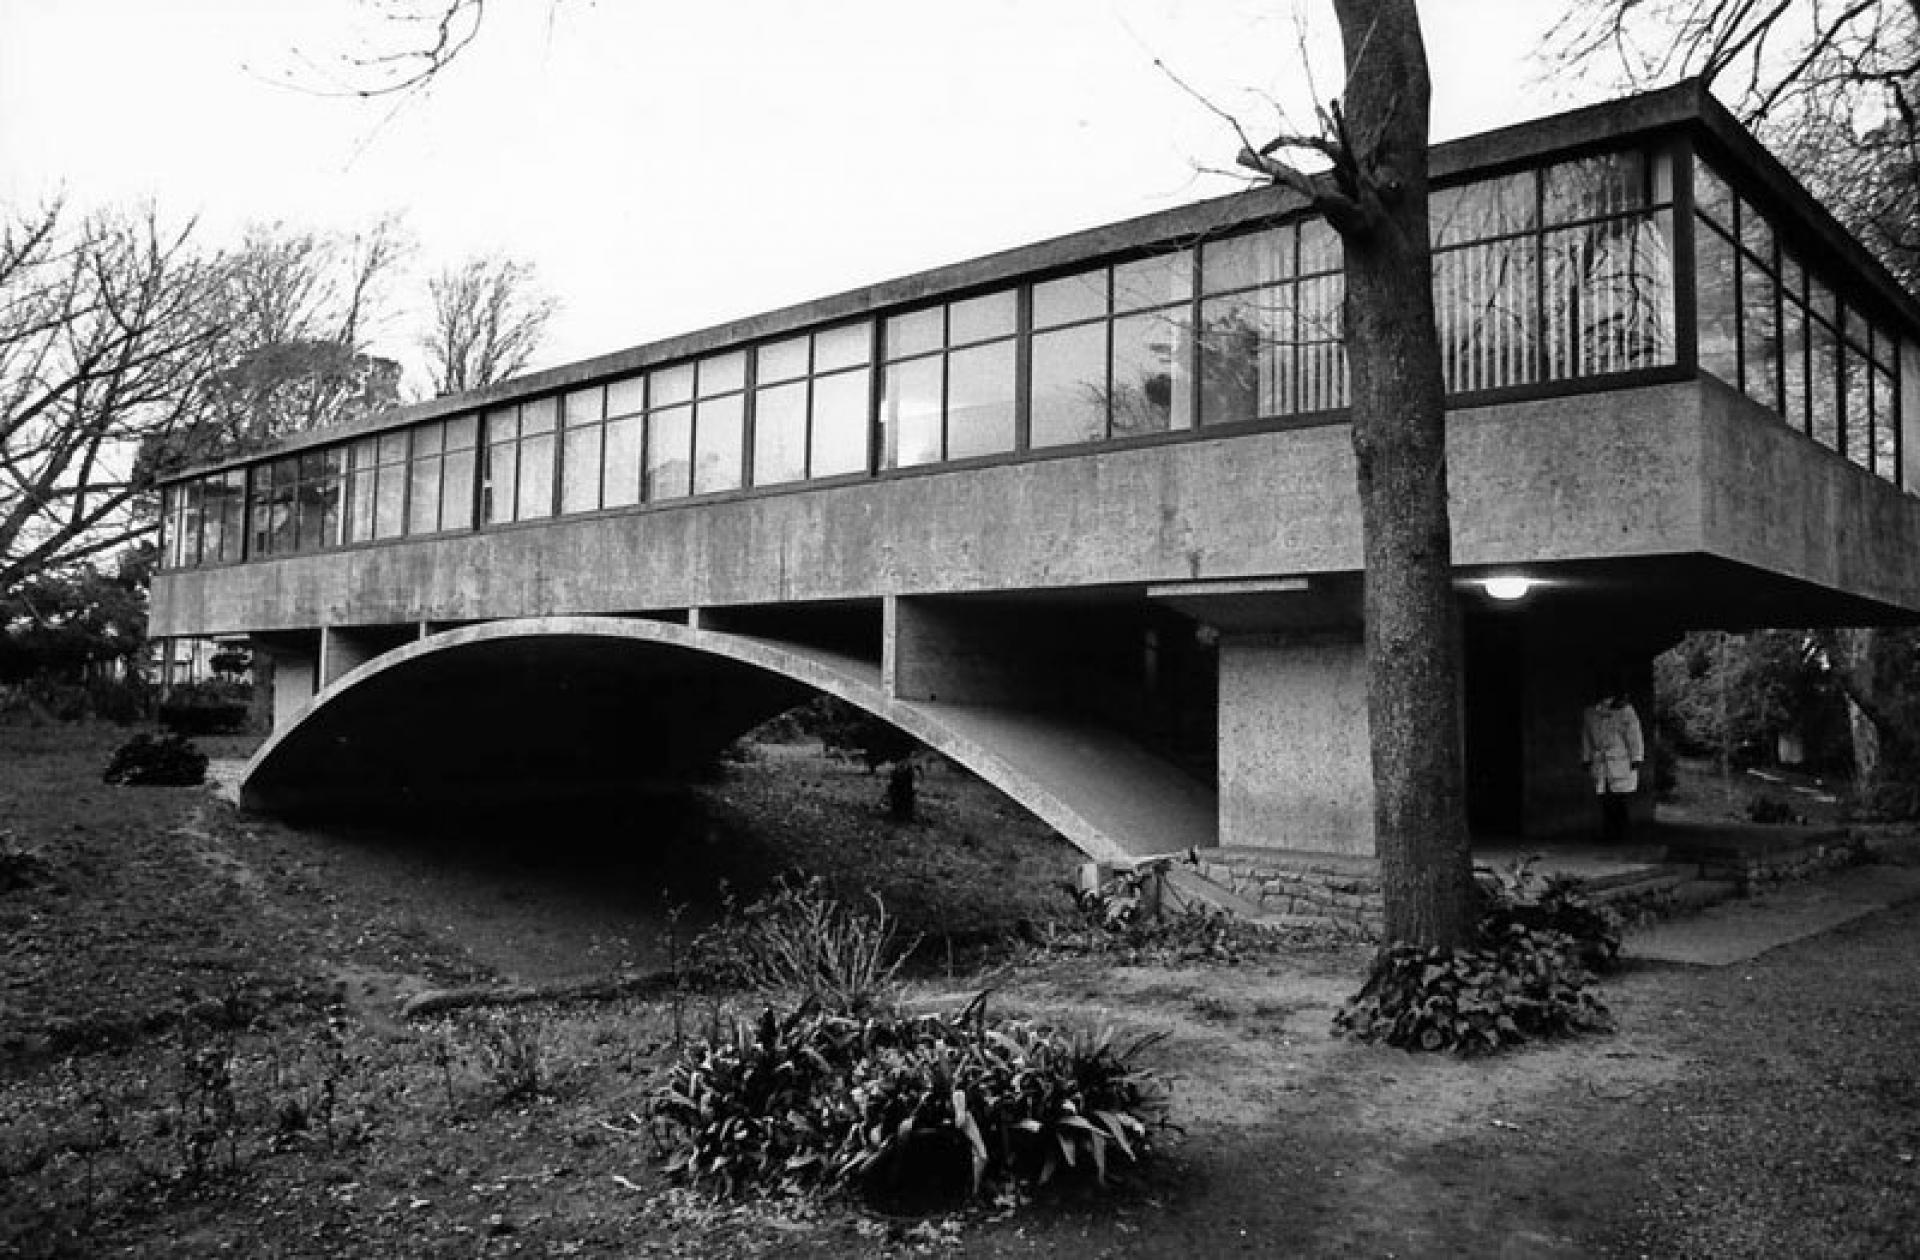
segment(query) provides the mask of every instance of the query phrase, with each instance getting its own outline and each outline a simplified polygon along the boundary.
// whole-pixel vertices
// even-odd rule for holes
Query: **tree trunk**
[[[1427,177],[1429,75],[1414,0],[1335,0],[1347,65],[1344,138],[1354,168],[1345,181],[1360,214],[1331,218],[1345,245],[1345,328],[1365,565],[1365,642],[1378,853],[1381,863],[1388,940],[1452,947],[1468,945],[1473,929],[1473,892],[1461,753],[1460,634],[1453,588],[1445,442],[1444,390],[1432,296]]]

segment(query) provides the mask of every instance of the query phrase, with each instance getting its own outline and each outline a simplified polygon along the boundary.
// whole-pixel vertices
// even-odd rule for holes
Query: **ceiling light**
[[[1482,584],[1488,595],[1495,600],[1511,602],[1523,599],[1530,591],[1535,584],[1533,580],[1525,577],[1511,576],[1502,576],[1485,579]]]

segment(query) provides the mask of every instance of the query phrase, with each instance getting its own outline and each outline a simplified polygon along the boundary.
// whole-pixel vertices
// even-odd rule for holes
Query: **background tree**
[[[203,383],[218,362],[226,326],[218,266],[194,250],[190,227],[168,230],[153,211],[96,214],[80,219],[56,203],[38,211],[9,214],[0,227],[0,593],[31,577],[123,548],[153,526],[148,493],[156,475],[191,458],[191,438],[205,410]]]
[[[385,320],[391,284],[412,249],[398,216],[390,214],[352,235],[291,228],[283,224],[254,225],[224,262],[222,289],[229,327],[224,364],[209,379],[211,439],[235,452],[295,433],[348,421],[399,404],[401,368],[396,360],[371,353],[368,342],[374,329]]]
[[[1459,694],[1461,659],[1453,591],[1442,369],[1433,303],[1428,193],[1430,81],[1415,0],[1333,0],[1344,51],[1345,95],[1326,109],[1318,134],[1281,136],[1241,151],[1240,163],[1303,195],[1340,235],[1345,253],[1344,335],[1351,382],[1351,431],[1357,463],[1365,571],[1364,615],[1377,848],[1381,862],[1388,941],[1454,948],[1469,944],[1474,930],[1472,867],[1466,820]],[[1317,155],[1329,168],[1310,172],[1279,157],[1290,152]]]
[[[428,283],[432,309],[430,330],[420,343],[427,353],[434,394],[443,395],[483,387],[516,374],[529,363],[558,304],[542,292],[531,264],[496,256],[475,258],[441,272]]]

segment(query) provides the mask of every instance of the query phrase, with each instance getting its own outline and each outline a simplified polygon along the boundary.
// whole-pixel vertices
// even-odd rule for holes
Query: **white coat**
[[[1645,759],[1641,727],[1632,704],[1622,703],[1616,707],[1611,701],[1603,701],[1584,710],[1582,729],[1582,755],[1594,782],[1596,794],[1634,792],[1638,786],[1637,766]]]

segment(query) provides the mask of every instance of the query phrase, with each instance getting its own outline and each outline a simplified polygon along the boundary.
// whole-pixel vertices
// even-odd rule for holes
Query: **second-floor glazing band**
[[[1040,275],[950,300],[883,311],[533,397],[275,458],[167,486],[163,512],[168,566],[221,563],[852,477],[886,475],[969,460],[1031,457],[1128,441],[1190,437],[1252,425],[1335,421],[1347,403],[1339,240],[1322,221],[1304,217],[1214,236],[1180,248]],[[1742,390],[1822,443],[1894,483],[1920,487],[1920,442],[1901,442],[1902,418],[1920,416],[1920,353],[1887,322],[1867,319],[1842,296],[1848,286],[1781,243],[1784,234],[1704,163],[1691,163],[1696,205],[1688,257],[1680,257],[1675,188],[1690,150],[1664,140],[1464,181],[1433,192],[1434,287],[1445,379],[1452,399],[1493,400],[1552,390],[1598,389],[1683,372],[1677,298],[1687,285],[1697,311],[1698,368]]]

